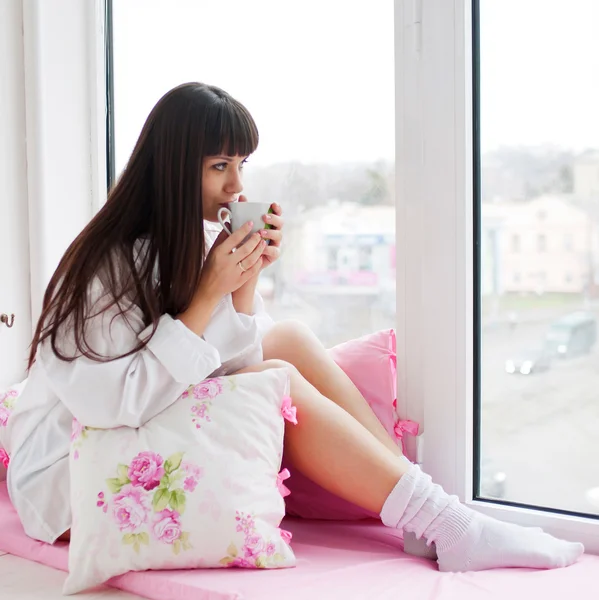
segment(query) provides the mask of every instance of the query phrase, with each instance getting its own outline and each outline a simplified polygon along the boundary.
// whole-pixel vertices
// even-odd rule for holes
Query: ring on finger
[[[243,267],[242,262],[241,260],[239,263],[237,263],[239,267],[240,268],[242,273],[246,272],[246,269]]]

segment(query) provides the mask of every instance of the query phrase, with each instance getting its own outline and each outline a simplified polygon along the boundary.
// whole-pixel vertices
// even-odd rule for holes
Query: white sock
[[[412,465],[400,480],[387,499],[380,514],[383,524],[414,534],[416,539],[425,538],[428,545],[435,543],[440,571],[475,571],[501,567],[554,568],[567,566],[575,562],[585,550],[582,544],[559,540],[536,528],[528,528],[502,522],[480,514],[460,504],[457,496],[450,496],[416,465]]]

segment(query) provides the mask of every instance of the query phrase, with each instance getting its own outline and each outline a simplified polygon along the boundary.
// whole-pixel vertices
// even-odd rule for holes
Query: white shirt
[[[175,402],[190,384],[198,383],[210,376],[225,375],[262,361],[262,338],[274,321],[266,314],[261,296],[256,292],[252,316],[236,313],[230,294],[224,297],[215,309],[203,335],[199,337],[179,321],[166,314],[161,317],[156,332],[145,348],[135,354],[109,362],[99,362],[80,356],[71,362],[58,360],[47,341],[41,345],[23,391],[7,424],[5,445],[10,458],[7,480],[8,492],[27,534],[32,538],[51,543],[71,526],[68,461],[73,416],[85,426],[98,428],[139,427]],[[124,319],[115,307],[99,314],[94,310],[86,325],[86,341],[97,354],[112,356],[126,353],[149,335],[151,327],[144,329],[141,309],[134,305]],[[94,281],[90,296],[96,304],[106,297],[99,281]]]

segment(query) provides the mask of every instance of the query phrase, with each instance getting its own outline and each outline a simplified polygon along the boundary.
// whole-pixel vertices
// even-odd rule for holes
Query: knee
[[[297,368],[291,363],[284,360],[276,359],[268,359],[263,362],[264,368],[268,369],[281,368],[285,368],[290,374],[292,376],[299,374]]]
[[[274,337],[287,345],[291,344],[297,347],[318,341],[317,337],[307,325],[300,321],[292,319],[277,322],[270,333]]]

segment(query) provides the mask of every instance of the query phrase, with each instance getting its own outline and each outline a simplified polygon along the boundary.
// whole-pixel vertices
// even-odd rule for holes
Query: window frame
[[[480,188],[479,54],[478,0],[396,0],[396,107],[397,289],[398,403],[402,414],[421,423],[422,434],[411,445],[424,469],[448,491],[479,512],[517,524],[540,527],[561,538],[584,542],[587,552],[599,554],[599,518],[551,509],[540,509],[517,503],[478,498],[476,485],[479,473],[480,411],[477,400],[481,389],[478,365],[481,357],[480,307],[480,259],[481,223]]]
[[[67,247],[104,203],[106,195],[106,117],[105,42],[106,5],[104,0],[46,0],[42,2],[23,2],[22,24],[23,36],[23,69],[25,84],[25,106],[28,197],[32,324],[36,323],[40,313],[44,291],[50,278]]]

